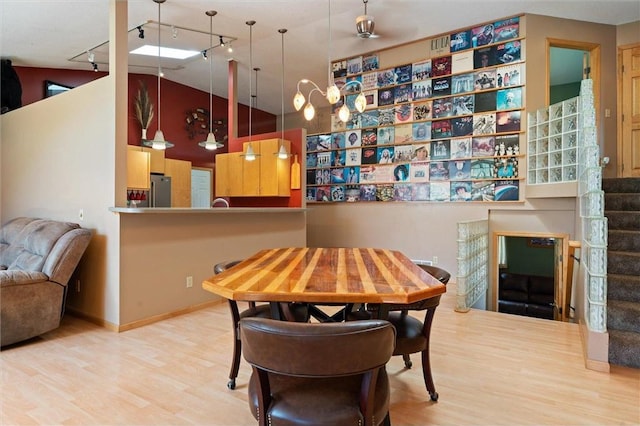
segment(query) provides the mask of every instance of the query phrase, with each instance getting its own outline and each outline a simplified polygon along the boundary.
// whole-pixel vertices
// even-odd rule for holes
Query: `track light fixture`
[[[202,58],[206,61],[208,58],[207,54],[207,50],[206,49],[201,51]]]
[[[140,39],[144,39],[145,37],[144,30],[142,26],[138,26],[136,27],[139,33],[138,36]]]
[[[95,56],[93,52],[89,51],[87,51],[88,58],[87,56],[88,62],[93,63],[95,62]]]
[[[178,29],[174,26],[172,26],[171,29],[172,34],[172,38],[176,39],[178,36]]]
[[[225,43],[221,34],[219,37],[219,42],[220,46],[224,47],[225,45]]]
[[[99,71],[98,66],[98,64],[94,62],[91,62],[93,69],[94,72],[98,72]]]
[[[228,48],[227,49],[228,53],[233,53],[233,48],[231,44],[231,42],[228,42],[230,43],[226,43],[228,44]]]

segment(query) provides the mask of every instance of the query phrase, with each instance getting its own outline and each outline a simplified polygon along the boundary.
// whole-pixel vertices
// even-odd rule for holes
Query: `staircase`
[[[607,278],[607,324],[609,336],[609,364],[640,368],[640,178],[615,178],[602,180],[602,188],[605,193],[605,215],[608,219]]]

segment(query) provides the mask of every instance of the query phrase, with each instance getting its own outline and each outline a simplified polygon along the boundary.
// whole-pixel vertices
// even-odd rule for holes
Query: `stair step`
[[[608,301],[614,300],[625,301],[640,303],[640,276],[613,274],[608,274],[607,279],[607,297]]]
[[[640,275],[640,253],[607,250],[607,273],[610,274],[633,275]]]
[[[604,197],[605,201],[605,210],[620,211],[640,211],[640,194],[634,193],[605,193]]]
[[[607,178],[602,180],[602,189],[604,192],[619,193],[640,193],[640,178]]]
[[[609,329],[621,330],[626,331],[631,331],[636,333],[640,333],[640,303],[626,301],[612,300],[607,300],[607,324]]]
[[[622,230],[612,230],[610,229],[608,233],[608,250],[615,251],[640,252],[640,231]]]
[[[608,229],[621,230],[627,230],[640,231],[640,211],[635,212],[629,211],[609,211],[605,210],[604,214],[608,220]]]
[[[640,368],[640,333],[636,333],[627,331],[613,330],[608,330],[609,336],[609,346],[608,350],[609,362],[611,364],[635,368]]]

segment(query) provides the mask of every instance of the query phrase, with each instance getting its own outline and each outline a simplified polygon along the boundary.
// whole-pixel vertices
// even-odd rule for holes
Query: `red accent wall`
[[[193,166],[215,168],[215,153],[228,152],[228,146],[214,152],[208,151],[198,145],[199,141],[206,139],[206,134],[197,136],[193,139],[189,139],[186,120],[187,112],[199,108],[208,109],[209,103],[208,93],[165,79],[161,79],[161,126],[166,140],[174,143],[175,147],[165,151],[166,158],[191,161]],[[49,80],[64,85],[76,87],[107,75],[107,72],[25,67],[14,67],[21,81],[23,93],[22,100],[23,106],[44,99],[44,81]],[[153,104],[155,114],[147,133],[147,138],[153,138],[157,128],[157,79],[154,75],[138,74],[129,74],[128,81],[129,102],[128,145],[140,145],[141,127],[135,117],[133,103],[141,79],[145,81]],[[276,131],[276,116],[253,107],[252,112],[253,134]],[[238,135],[248,135],[248,107],[240,103],[238,107]],[[226,124],[227,110],[227,100],[214,96],[213,103],[214,119],[224,119]],[[219,130],[226,136],[227,128]]]

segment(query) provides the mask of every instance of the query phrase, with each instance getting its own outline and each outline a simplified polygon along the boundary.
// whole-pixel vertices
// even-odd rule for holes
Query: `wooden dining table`
[[[446,292],[446,286],[418,266],[400,251],[376,248],[316,248],[291,247],[261,250],[232,268],[206,279],[202,284],[203,289],[228,299],[239,301],[272,302],[272,313],[276,318],[283,314],[274,307],[281,302],[309,303],[314,308],[318,305],[344,305],[350,307],[366,304],[409,304],[436,297]],[[327,315],[325,319],[337,319],[339,315]],[[321,311],[313,311],[321,317]]]

